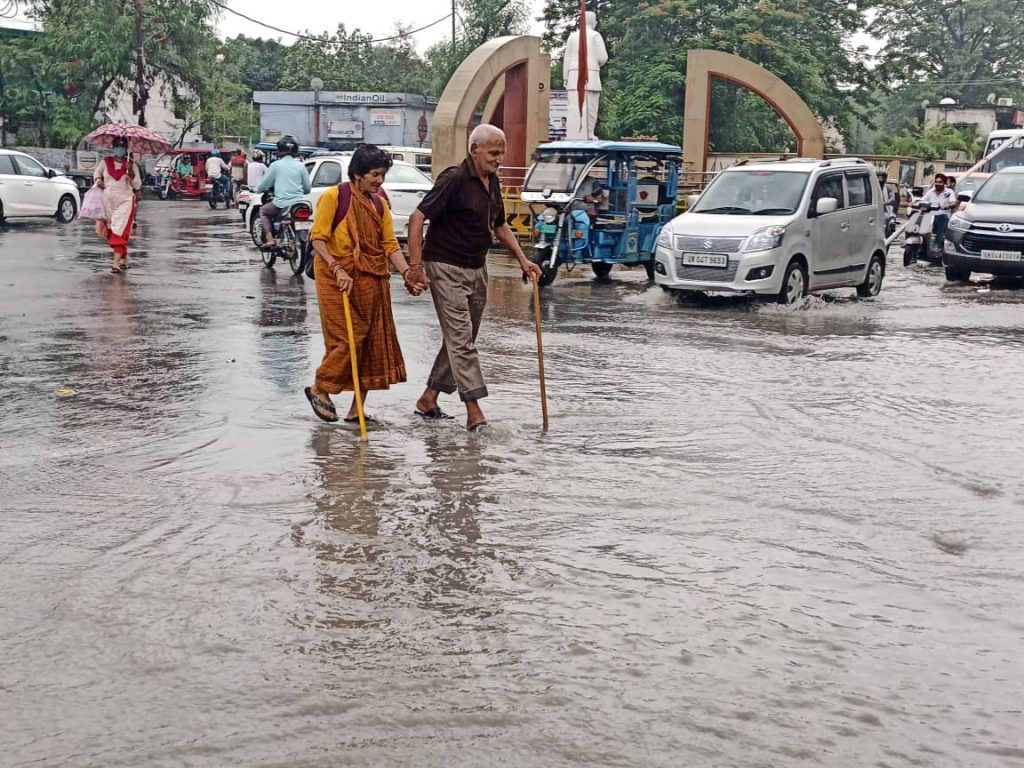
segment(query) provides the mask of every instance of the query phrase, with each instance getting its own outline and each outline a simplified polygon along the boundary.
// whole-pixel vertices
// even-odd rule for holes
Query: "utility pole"
[[[456,50],[456,0],[452,0],[451,20],[452,36],[452,54],[454,58]]]
[[[135,109],[138,116],[137,121],[139,125],[144,127],[146,123],[145,111],[148,98],[148,88],[145,75],[146,62],[144,50],[143,29],[143,0],[134,0],[135,16],[136,69],[136,86]]]

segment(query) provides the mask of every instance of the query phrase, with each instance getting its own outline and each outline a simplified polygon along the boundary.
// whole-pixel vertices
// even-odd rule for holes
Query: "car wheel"
[[[882,256],[876,253],[872,256],[864,282],[856,287],[857,295],[864,298],[877,296],[880,292],[884,275],[884,261]]]
[[[594,273],[597,278],[602,279],[606,278],[610,273],[614,265],[603,262],[592,262],[591,266]]]
[[[806,290],[806,276],[803,268],[799,261],[794,259],[787,267],[784,276],[781,289],[777,298],[778,303],[788,305],[800,300],[803,296]]]
[[[655,263],[653,257],[650,260],[644,263],[645,270],[649,281],[653,281],[655,277]]]
[[[55,217],[58,222],[66,224],[71,222],[75,219],[77,212],[77,206],[71,195],[65,195],[60,199]]]
[[[258,248],[262,246],[263,242],[263,230],[261,218],[258,214],[254,213],[250,225],[250,235],[254,245]]]
[[[945,277],[947,281],[954,282],[967,282],[970,281],[971,271],[951,266],[945,266]]]

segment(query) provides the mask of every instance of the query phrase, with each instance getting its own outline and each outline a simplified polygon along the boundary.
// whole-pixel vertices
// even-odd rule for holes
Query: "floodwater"
[[[419,424],[412,409],[440,340],[429,297],[411,298],[395,284],[396,315],[411,382],[369,397],[367,411],[383,422],[362,446],[355,431],[315,420],[302,394],[322,351],[315,297],[307,280],[263,268],[233,212],[148,200],[142,208],[137,269],[117,277],[87,224],[15,223],[0,235],[0,765],[73,767],[596,766],[890,766],[1024,766],[1024,478],[1024,289],[985,282],[950,289],[934,268],[905,269],[893,256],[881,297],[859,302],[846,290],[790,308],[733,299],[677,304],[635,271],[616,270],[604,284],[579,271],[542,292],[551,425],[542,432],[531,294],[505,257],[493,259],[490,308],[480,342],[492,396],[484,403],[493,431],[469,436],[458,422]],[[462,416],[455,398],[441,404]]]

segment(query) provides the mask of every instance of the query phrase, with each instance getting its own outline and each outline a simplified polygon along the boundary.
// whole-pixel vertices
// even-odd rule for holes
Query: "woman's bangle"
[[[330,272],[335,275],[337,270],[341,267],[340,263],[336,260],[329,265]]]
[[[408,267],[404,270],[400,271],[400,275],[404,278],[406,274],[410,271],[411,267]]]

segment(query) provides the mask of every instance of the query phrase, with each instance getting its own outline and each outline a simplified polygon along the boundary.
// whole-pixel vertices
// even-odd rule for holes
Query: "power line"
[[[421,27],[407,32],[387,37],[366,40],[350,41],[332,41],[317,37],[289,31],[260,21],[235,10],[218,0],[210,0],[214,5],[228,12],[264,28],[302,40],[324,43],[332,45],[369,45],[393,41],[406,38],[435,26],[447,20],[453,14],[449,13],[439,19]]]

